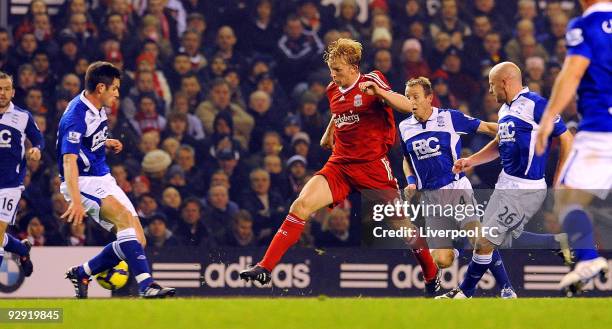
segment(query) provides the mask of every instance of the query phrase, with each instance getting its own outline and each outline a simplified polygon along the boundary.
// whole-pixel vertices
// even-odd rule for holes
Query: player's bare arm
[[[548,138],[552,132],[554,125],[555,118],[560,114],[573,98],[580,82],[590,63],[589,59],[585,57],[576,55],[566,57],[563,67],[556,79],[552,90],[550,98],[545,111],[541,119],[536,141],[536,154],[540,155],[544,153],[548,142]]]
[[[333,149],[334,139],[333,135],[334,129],[334,124],[335,114],[332,114],[332,117],[331,117],[327,127],[322,137],[320,142],[320,146],[325,149],[329,149],[331,150]]]
[[[561,170],[566,162],[571,150],[574,138],[570,131],[567,130],[558,137],[560,143],[559,152],[559,157],[556,168],[553,183],[553,185],[557,185]]]
[[[27,155],[29,160],[38,161],[41,159],[41,152],[39,148],[37,147],[32,147],[28,150]]]
[[[115,139],[107,139],[105,143],[106,148],[110,151],[111,151],[115,154],[117,154],[121,152],[123,148],[123,145],[119,140]]]
[[[414,177],[414,173],[409,163],[406,158],[407,157],[404,157],[403,162],[403,170],[406,178],[409,180],[407,185],[404,189],[404,195],[408,198],[412,198],[412,197],[417,189],[417,187],[416,182],[412,182],[412,180],[408,177]]]
[[[478,134],[479,133],[485,134],[489,136],[494,137],[497,135],[498,128],[498,124],[494,122],[489,122],[481,121],[477,130]]]
[[[85,215],[85,210],[82,205],[78,184],[78,170],[77,161],[78,155],[74,154],[63,154],[64,176],[67,187],[71,200],[68,209],[61,217],[69,223],[73,223],[74,227],[78,225],[82,222]]]
[[[390,106],[399,112],[404,113],[412,113],[412,107],[409,101],[405,96],[395,92],[391,90],[388,91],[381,88],[373,81],[367,81],[359,84],[360,90],[368,95],[372,96],[376,96],[380,98],[386,102]]]
[[[499,138],[498,135],[495,139],[490,142],[478,152],[467,158],[458,159],[455,163],[453,167],[453,173],[458,173],[481,164],[487,163],[496,159],[499,157]]]

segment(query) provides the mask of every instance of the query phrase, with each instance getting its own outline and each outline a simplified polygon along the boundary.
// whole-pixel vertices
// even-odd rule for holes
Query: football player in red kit
[[[333,81],[329,84],[326,91],[332,114],[332,119],[320,143],[333,149],[333,153],[324,167],[311,178],[291,206],[289,213],[270,244],[263,259],[255,266],[240,273],[241,279],[252,280],[265,284],[271,280],[270,273],[288,249],[299,240],[305,224],[311,214],[324,207],[341,202],[353,191],[372,190],[380,191],[386,201],[391,201],[399,196],[399,189],[386,154],[395,141],[396,129],[391,106],[402,112],[411,112],[413,106],[406,97],[391,90],[385,77],[378,70],[363,75],[359,70],[362,48],[359,42],[348,39],[340,39],[330,44],[324,58],[329,67]],[[434,294],[439,287],[439,271],[432,259],[424,239],[418,237],[407,240],[423,270],[427,294]]]

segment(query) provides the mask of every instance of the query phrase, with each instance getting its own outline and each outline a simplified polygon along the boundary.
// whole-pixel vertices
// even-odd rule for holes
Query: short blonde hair
[[[421,76],[420,77],[414,78],[409,80],[406,84],[406,89],[410,88],[408,87],[413,87],[418,85],[422,87],[424,91],[425,96],[430,96],[433,92],[432,85],[429,79],[425,77]]]
[[[340,59],[344,60],[347,64],[359,66],[361,61],[362,53],[362,45],[358,42],[354,40],[345,38],[340,38],[329,45],[324,55],[324,61],[329,64],[330,62],[335,61]]]

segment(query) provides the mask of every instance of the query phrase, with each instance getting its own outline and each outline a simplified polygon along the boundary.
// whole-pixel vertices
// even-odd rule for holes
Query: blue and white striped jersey
[[[582,56],[590,59],[590,64],[582,78],[577,91],[578,99],[578,111],[582,117],[578,129],[582,131],[603,132],[612,132],[612,2],[594,4],[580,17],[575,18],[568,24],[566,36],[567,56]]]
[[[0,115],[0,188],[9,188],[22,186],[26,171],[25,146],[25,138],[29,139],[33,147],[43,148],[44,144],[44,139],[30,112],[16,106],[11,102],[6,112]]]
[[[62,179],[64,174],[63,159],[63,154],[78,154],[78,159],[77,163],[79,172],[79,176],[103,176],[109,173],[110,169],[106,163],[105,144],[108,134],[107,118],[105,109],[96,109],[91,102],[87,100],[82,92],[71,101],[61,118],[58,131],[57,144],[57,157],[59,172]]]
[[[500,108],[498,124],[499,151],[503,169],[508,175],[524,179],[537,180],[544,178],[548,150],[541,156],[535,155],[535,142],[540,120],[546,106],[547,100],[534,92],[530,92],[528,88],[524,88],[509,104],[504,103]],[[567,130],[562,120],[558,117],[555,122],[551,138],[558,136]]]
[[[475,133],[480,125],[480,120],[470,117],[457,110],[439,109],[434,107],[431,115],[426,122],[420,122],[413,116],[402,121],[399,126],[404,154],[410,163],[417,178],[417,189],[438,189],[460,179],[465,174],[452,174],[453,163],[461,156],[461,142],[460,135]]]

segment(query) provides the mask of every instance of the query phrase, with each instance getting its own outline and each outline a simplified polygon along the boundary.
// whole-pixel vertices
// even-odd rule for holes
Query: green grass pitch
[[[178,329],[187,328],[254,328],[281,329],[304,328],[312,329],[327,328],[333,329],[348,328],[409,328],[413,329],[464,328],[498,328],[502,329],[535,328],[541,329],[554,328],[612,328],[612,298],[572,299],[553,298],[505,300],[497,299],[447,300],[443,301],[418,298],[178,298],[165,300],[109,299],[72,300],[62,299],[18,300],[6,299],[0,301],[0,308],[39,307],[63,307],[64,320],[62,324],[14,324],[0,323],[0,328],[80,328],[84,329],[109,328],[141,329],[158,328]]]

